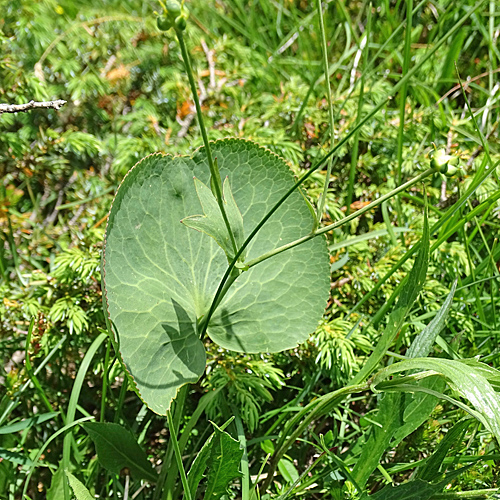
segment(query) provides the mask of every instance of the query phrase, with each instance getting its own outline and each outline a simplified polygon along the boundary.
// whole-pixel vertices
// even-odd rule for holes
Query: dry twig
[[[42,102],[37,102],[32,100],[27,103],[18,105],[10,104],[0,104],[0,114],[5,113],[11,113],[24,112],[32,109],[51,108],[58,110],[64,105],[68,102],[64,100],[58,100]]]

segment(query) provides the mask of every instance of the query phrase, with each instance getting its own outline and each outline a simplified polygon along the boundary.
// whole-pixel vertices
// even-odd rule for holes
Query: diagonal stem
[[[436,42],[432,48],[425,55],[394,87],[391,93],[387,94],[358,124],[342,139],[338,143],[335,147],[298,179],[292,188],[288,190],[276,204],[262,219],[247,238],[239,249],[223,276],[213,299],[207,315],[205,316],[201,331],[201,337],[204,336],[210,320],[223,295],[221,295],[227,281],[233,272],[239,259],[247,247],[262,227],[291,194],[310,176],[346,143],[355,133],[359,129],[382,109],[391,98],[393,94],[397,93],[408,80],[421,68],[424,63],[432,57],[435,53],[445,42],[448,38],[458,31],[468,18],[484,4],[486,0],[480,0],[460,19],[446,35]]]
[[[330,225],[324,227],[310,234],[284,245],[262,255],[250,261],[246,262],[246,266],[250,268],[263,261],[269,258],[308,241],[317,236],[328,232],[338,228],[356,218],[406,189],[414,185],[433,173],[435,171],[430,168],[409,181],[371,203],[365,207],[357,211]]]

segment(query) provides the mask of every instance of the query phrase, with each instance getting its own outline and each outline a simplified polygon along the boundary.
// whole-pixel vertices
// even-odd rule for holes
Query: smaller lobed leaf
[[[220,208],[215,197],[210,189],[205,184],[195,177],[194,180],[197,194],[204,213],[204,215],[194,215],[186,217],[180,221],[186,226],[204,233],[213,238],[222,249],[230,262],[233,259],[237,250],[241,247],[244,241],[244,236],[243,219],[232,193],[228,177],[226,177],[223,186],[224,206],[234,239],[236,246],[236,250],[234,247]]]

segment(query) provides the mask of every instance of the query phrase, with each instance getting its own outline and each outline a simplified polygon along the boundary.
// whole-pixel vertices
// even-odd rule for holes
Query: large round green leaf
[[[182,218],[203,213],[192,177],[209,185],[209,171],[203,147],[191,157],[174,157],[157,154],[146,157],[127,174],[115,197],[108,221],[103,262],[103,280],[108,315],[122,358],[134,381],[141,397],[153,411],[164,415],[180,386],[198,380],[205,368],[205,351],[197,330],[197,320],[207,313],[218,285],[227,267],[227,256],[212,238],[180,223]],[[304,244],[269,259],[242,273],[225,296],[209,324],[208,334],[213,341],[225,348],[242,352],[275,352],[294,347],[306,340],[321,318],[329,293],[329,268],[325,237],[317,237]],[[242,214],[246,237],[269,210],[293,185],[293,176],[284,161],[269,151],[245,140],[230,139],[212,143],[212,155],[217,158],[222,177],[228,176],[234,198]],[[305,199],[296,190],[262,228],[247,250],[248,260],[307,234],[312,228],[313,220]]]

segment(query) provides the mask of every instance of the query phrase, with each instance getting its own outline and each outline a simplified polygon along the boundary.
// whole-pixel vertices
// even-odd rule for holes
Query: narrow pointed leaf
[[[394,447],[398,445],[403,439],[418,428],[426,421],[438,402],[437,398],[427,393],[421,392],[412,393],[407,395],[405,401],[406,405],[403,416],[404,424],[395,430],[392,445]],[[439,311],[430,323],[416,336],[405,355],[410,358],[423,357],[429,354],[437,337],[444,327],[451,307],[456,288],[457,282],[455,281],[450,292]],[[441,393],[445,387],[445,382],[439,377],[429,377],[417,382],[418,385]]]
[[[22,453],[14,451],[9,450],[4,448],[0,448],[0,460],[4,460],[9,461],[15,464],[26,466],[33,466],[36,464],[30,458]]]
[[[192,497],[195,498],[199,484],[203,477],[208,465],[208,461],[210,457],[212,450],[215,434],[213,432],[212,435],[207,439],[195,458],[187,475],[188,482]]]
[[[405,406],[403,416],[403,424],[395,430],[391,446],[395,447],[407,436],[416,430],[427,420],[439,401],[439,399],[429,393],[421,392],[405,394]],[[440,393],[445,389],[446,384],[442,377],[428,377],[415,383],[420,387],[424,388]]]
[[[226,254],[229,260],[232,260],[235,254],[235,250],[220,209],[216,199],[211,190],[205,184],[196,178],[194,180],[198,197],[203,210],[204,215],[194,215],[186,217],[180,221],[186,226],[202,232],[213,238]],[[243,219],[232,194],[228,178],[226,177],[223,187],[224,203],[226,213],[236,244],[236,251],[240,248],[244,241]]]
[[[443,329],[451,307],[457,284],[456,279],[453,284],[450,292],[442,306],[434,318],[417,336],[406,353],[406,356],[410,358],[415,358],[424,357],[429,354],[436,339],[436,338]]]
[[[353,478],[360,487],[364,487],[370,476],[377,467],[384,453],[389,449],[394,432],[403,424],[403,418],[404,402],[407,395],[396,393],[386,393],[380,398],[379,405],[379,410],[376,419],[377,425],[373,425],[368,439],[362,450],[361,455],[358,459],[352,473]]]
[[[230,185],[229,177],[226,176],[223,185],[223,193],[227,216],[237,245],[237,250],[241,247],[245,240],[243,218],[232,193]],[[245,250],[240,258],[244,260],[245,254]]]
[[[16,423],[0,427],[0,435],[5,434],[9,434],[19,432],[23,430],[27,429],[51,419],[55,418],[59,414],[56,412],[51,412],[33,416]]]
[[[440,469],[447,454],[450,448],[458,442],[459,444],[466,430],[470,425],[473,420],[469,417],[456,423],[452,428],[448,430],[444,438],[440,442],[435,451],[427,460],[423,467],[421,467],[418,473],[418,478],[427,481],[431,481],[437,479],[440,475]]]

